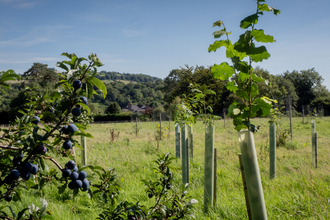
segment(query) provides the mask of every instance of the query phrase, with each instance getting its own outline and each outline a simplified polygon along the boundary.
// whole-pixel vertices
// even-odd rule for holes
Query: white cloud
[[[34,5],[38,5],[43,2],[42,1],[34,0],[29,0],[31,1],[27,0],[0,0],[0,3],[4,3],[9,4],[13,7],[16,8],[30,8],[36,6]]]
[[[45,26],[35,27],[30,30],[30,31],[25,33],[21,36],[8,40],[4,40],[0,41],[0,47],[9,46],[16,46],[14,47],[20,46],[27,47],[36,45],[41,43],[50,42],[60,41],[61,40],[60,36],[66,33],[66,31],[71,29],[71,27],[70,26],[62,25],[58,25],[54,26]]]

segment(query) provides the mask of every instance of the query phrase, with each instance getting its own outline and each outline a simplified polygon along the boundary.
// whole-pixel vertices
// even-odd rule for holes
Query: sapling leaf
[[[228,90],[234,92],[232,93],[237,93],[235,92],[239,89],[238,88],[235,83],[235,81],[230,81],[232,82],[228,82],[226,86],[226,87]]]
[[[226,62],[224,62],[219,65],[215,64],[214,65],[211,70],[211,74],[212,73],[214,78],[222,80],[226,80],[232,76],[235,72],[233,67],[228,65],[228,63]]]
[[[261,61],[269,58],[270,56],[270,55],[267,50],[265,46],[261,46],[259,47],[250,47],[247,54],[251,57],[252,61],[257,62],[261,62]]]
[[[222,27],[220,26],[224,23],[223,22],[219,20],[220,21],[217,21],[213,23],[213,27],[217,26]]]
[[[265,34],[264,31],[265,30],[259,29],[261,30],[254,29],[251,33],[251,34],[257,42],[270,43],[275,42],[274,37],[270,35]]]
[[[213,51],[214,52],[219,48],[223,46],[227,48],[230,44],[231,46],[231,44],[230,40],[219,40],[221,41],[216,41],[212,44],[209,46],[208,51],[209,52]]]
[[[241,21],[240,26],[242,29],[246,29],[253,25],[253,24],[257,24],[258,22],[258,17],[259,17],[257,13],[255,14],[253,14],[245,18]]]

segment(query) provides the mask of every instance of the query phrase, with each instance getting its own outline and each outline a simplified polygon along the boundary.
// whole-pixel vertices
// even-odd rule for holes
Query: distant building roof
[[[144,112],[146,109],[151,108],[147,105],[149,104],[142,105],[138,105],[128,104],[125,108],[121,109],[126,112],[129,111],[133,112],[140,113]]]

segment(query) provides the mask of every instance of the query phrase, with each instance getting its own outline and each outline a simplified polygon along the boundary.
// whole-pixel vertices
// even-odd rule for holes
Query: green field
[[[315,118],[318,141],[319,166],[316,170],[312,166],[311,127],[310,118],[304,120],[309,122],[302,125],[302,118],[293,118],[293,141],[289,141],[285,146],[277,147],[277,178],[269,180],[268,126],[268,119],[254,119],[255,124],[261,124],[260,131],[255,134],[255,142],[257,150],[266,206],[269,219],[330,219],[330,160],[330,118]],[[88,149],[88,164],[98,165],[104,168],[113,167],[118,174],[122,188],[119,199],[133,202],[140,201],[142,205],[150,206],[153,200],[148,198],[141,180],[150,178],[154,176],[150,168],[154,166],[152,162],[157,158],[156,154],[170,152],[175,157],[174,123],[171,121],[171,131],[166,139],[160,142],[159,151],[155,140],[156,122],[151,122],[140,123],[140,130],[137,137],[133,127],[134,123],[98,124],[92,124],[88,130],[94,137],[87,139]],[[237,135],[230,121],[226,121],[226,128],[223,120],[215,122],[215,146],[218,152],[217,159],[217,205],[207,214],[203,213],[204,152],[204,136],[205,130],[202,122],[198,122],[194,127],[194,156],[190,164],[190,182],[189,195],[200,202],[194,208],[195,219],[248,219],[246,209],[238,158],[240,152]],[[85,192],[80,192],[76,198],[72,199],[72,192],[68,190],[61,196],[57,193],[56,185],[50,184],[41,191],[27,190],[20,203],[11,202],[10,204],[14,211],[20,210],[33,203],[39,206],[41,196],[49,202],[48,210],[52,211],[54,219],[95,219],[102,210],[102,200],[90,200]],[[178,169],[173,173],[177,185],[181,184],[181,176],[180,172],[181,162],[179,158],[174,164]],[[112,144],[110,140],[110,128],[120,132],[119,137]],[[284,117],[281,124],[281,128],[289,128],[289,120]],[[80,156],[81,150],[76,148],[76,160],[79,166],[81,160]],[[63,166],[69,158],[56,158]],[[10,205],[6,202],[1,202],[0,205]],[[166,122],[162,125],[169,126]],[[50,167],[54,166],[48,163]]]

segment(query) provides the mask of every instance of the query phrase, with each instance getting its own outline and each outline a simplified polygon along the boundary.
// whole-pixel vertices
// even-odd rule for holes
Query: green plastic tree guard
[[[181,145],[182,169],[182,180],[183,184],[185,184],[189,182],[188,179],[188,163],[189,161],[187,143],[188,145],[187,135],[187,131],[186,126],[187,128],[186,124],[183,124],[181,128]]]
[[[257,157],[254,141],[253,132],[246,130],[242,130],[238,132],[239,145],[240,146],[243,164],[248,194],[251,211],[252,219],[257,220],[267,220],[266,206],[265,205],[263,192]]]
[[[276,128],[275,123],[271,122],[270,124],[269,122],[269,141],[270,159],[270,179],[272,179],[276,177]]]
[[[86,137],[82,136],[81,137],[81,145],[83,149],[82,150],[81,155],[82,159],[82,163],[83,165],[87,165],[87,146]]]
[[[180,158],[180,129],[179,124],[175,124],[175,129],[176,145],[176,158]]]
[[[213,189],[214,191],[214,126],[212,125],[206,125],[205,132],[205,157],[204,178],[204,212],[208,212],[209,208],[213,205],[214,194]]]
[[[311,127],[312,143],[312,155],[313,167],[316,167],[315,158],[315,134],[316,131],[315,122],[313,119],[311,122]]]
[[[188,125],[188,144],[190,153],[190,157],[192,160],[193,156],[193,125],[191,124],[192,125]]]

